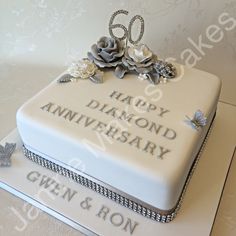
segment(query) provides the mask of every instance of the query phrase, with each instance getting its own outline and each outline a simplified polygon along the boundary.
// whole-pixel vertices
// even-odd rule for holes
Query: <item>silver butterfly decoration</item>
[[[16,143],[6,143],[5,146],[0,145],[0,167],[7,167],[11,166],[11,157],[16,148]]]
[[[207,122],[207,119],[204,114],[201,110],[197,110],[194,115],[192,119],[187,116],[186,116],[190,124],[193,128],[198,129],[201,127],[202,127],[206,126]]]

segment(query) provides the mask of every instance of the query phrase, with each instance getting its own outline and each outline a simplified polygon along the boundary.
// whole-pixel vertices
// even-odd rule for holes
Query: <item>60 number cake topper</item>
[[[125,42],[129,42],[128,41],[132,44],[138,44],[141,40],[143,36],[144,32],[144,26],[145,26],[143,17],[139,15],[135,15],[130,21],[128,28],[128,30],[124,25],[120,24],[114,24],[115,17],[120,14],[128,15],[129,13],[128,11],[124,10],[119,10],[115,12],[114,12],[110,19],[109,26],[109,32],[111,37],[113,38],[117,38],[120,40],[128,40]],[[132,38],[132,27],[134,23],[137,20],[139,20],[141,24],[140,33],[138,39],[134,41]],[[121,37],[116,37],[113,32],[113,29],[116,29],[119,28],[123,30],[124,32],[123,36]]]

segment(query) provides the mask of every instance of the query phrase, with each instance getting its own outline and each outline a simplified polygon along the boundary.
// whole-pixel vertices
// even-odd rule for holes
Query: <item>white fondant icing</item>
[[[17,113],[17,125],[21,136],[27,148],[40,155],[70,169],[81,170],[90,175],[159,209],[168,210],[176,205],[190,168],[205,136],[215,112],[221,86],[220,80],[213,75],[199,70],[185,68],[183,77],[177,81],[173,80],[167,83],[154,86],[145,81],[138,80],[137,76],[127,74],[123,80],[115,78],[111,71],[104,74],[104,84],[95,84],[88,80],[81,80],[76,83],[59,84],[55,81],[21,107]],[[207,125],[199,130],[194,129],[186,123],[186,116],[192,117],[197,109],[201,109],[208,119]],[[104,130],[105,124],[115,126],[119,130],[105,128],[109,135],[115,134],[113,138],[107,139]],[[148,103],[142,110],[140,106],[144,100]],[[112,106],[125,113],[119,113],[116,109],[112,111]],[[125,117],[129,122],[119,120]],[[161,94],[161,99],[154,101]],[[121,128],[128,133],[122,133]],[[130,133],[129,139],[125,134]],[[113,115],[120,118],[116,120]],[[119,97],[118,92],[123,93]],[[98,133],[102,130],[102,135]]]

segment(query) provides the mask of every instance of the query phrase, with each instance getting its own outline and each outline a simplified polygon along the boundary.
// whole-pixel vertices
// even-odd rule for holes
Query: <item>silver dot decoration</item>
[[[34,153],[29,150],[23,145],[23,152],[26,157],[30,160],[54,172],[71,179],[79,184],[92,190],[105,197],[110,199],[123,206],[143,216],[158,222],[164,223],[168,223],[172,221],[176,216],[180,208],[188,185],[200,158],[203,151],[212,128],[212,123],[201,147],[193,163],[182,191],[181,195],[177,204],[175,208],[169,213],[165,213],[156,208],[152,209],[147,207],[140,204],[136,201],[132,200],[125,196],[125,193],[122,195],[108,188],[103,182],[97,183],[77,173],[65,168],[46,159]],[[212,122],[213,124],[214,117]]]

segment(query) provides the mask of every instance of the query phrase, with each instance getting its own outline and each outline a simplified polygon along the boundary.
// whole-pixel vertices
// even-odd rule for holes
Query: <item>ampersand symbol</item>
[[[92,198],[88,197],[86,197],[85,200],[80,203],[81,208],[86,209],[84,210],[89,210],[92,206],[90,203],[91,200],[92,202]]]

